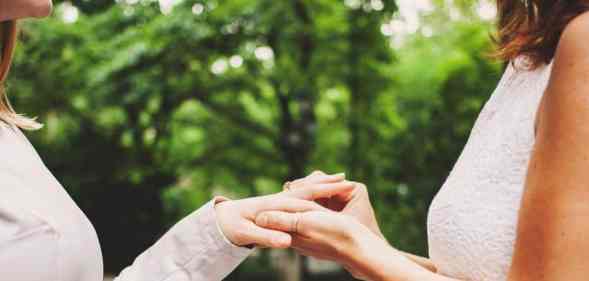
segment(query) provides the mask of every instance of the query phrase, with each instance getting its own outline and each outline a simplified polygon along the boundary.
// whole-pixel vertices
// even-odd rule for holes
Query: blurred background
[[[219,193],[235,198],[278,192],[284,180],[302,177],[317,168],[329,173],[346,172],[348,178],[368,184],[383,232],[394,247],[427,256],[426,218],[428,205],[446,177],[464,145],[476,115],[500,78],[502,65],[489,59],[496,8],[493,1],[457,0],[166,0],[80,0],[58,1],[52,18],[23,22],[20,43],[8,90],[18,111],[38,118],[47,126],[40,131],[27,133],[47,164],[94,223],[102,243],[106,272],[116,274],[177,221]],[[226,280],[354,280],[338,266],[298,257],[288,251],[258,251]]]

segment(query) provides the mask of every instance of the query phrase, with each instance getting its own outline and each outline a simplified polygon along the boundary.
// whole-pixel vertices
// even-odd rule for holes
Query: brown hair
[[[507,61],[512,61],[516,58],[522,56],[527,58],[529,62],[529,68],[533,69],[541,65],[550,63],[554,56],[561,35],[566,26],[576,17],[589,9],[589,0],[497,0],[498,16],[498,34],[495,39],[498,46],[496,57]]]
[[[41,125],[33,119],[28,118],[16,113],[11,106],[4,89],[4,83],[8,75],[12,61],[12,59],[17,39],[17,26],[16,21],[8,21],[0,23],[1,56],[0,61],[0,120],[10,125],[16,126],[22,129],[32,130],[41,128]]]

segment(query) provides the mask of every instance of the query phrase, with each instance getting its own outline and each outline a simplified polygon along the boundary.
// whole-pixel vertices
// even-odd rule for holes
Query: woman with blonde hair
[[[338,262],[360,279],[379,281],[583,281],[589,276],[589,241],[585,238],[589,231],[589,149],[589,96],[589,49],[585,39],[589,37],[589,1],[498,0],[499,20],[498,57],[510,63],[498,86],[479,116],[463,151],[443,186],[430,207],[428,219],[429,257],[421,257],[399,251],[387,243],[380,231],[364,185],[346,182],[343,177],[315,173],[308,177],[285,185],[285,192],[265,197],[209,204],[179,223],[155,245],[139,257],[119,278],[128,281],[151,280],[219,280],[247,255],[249,249],[236,247],[252,244],[277,247],[291,246],[302,254]],[[34,152],[15,126],[35,128],[36,124],[17,115],[5,104],[5,128],[0,136],[0,153],[6,158],[0,165],[0,276],[15,280],[99,281],[101,276],[100,253],[93,230],[85,218],[41,164]],[[0,2],[0,20],[14,19],[24,4],[37,7],[49,0],[28,0]],[[327,209],[300,199],[316,200],[319,196]],[[223,232],[230,241],[225,243]]]
[[[0,83],[4,83],[8,75],[11,64],[13,52],[16,44],[17,34],[17,30],[16,21],[8,21],[3,23],[0,28],[2,43],[2,52],[1,50],[2,59],[0,62]],[[32,129],[32,130],[41,128],[40,124],[29,118],[27,118],[15,113],[10,104],[3,88],[0,88],[0,118],[8,123],[17,125],[24,129]]]
[[[4,158],[0,163],[0,279],[8,281],[103,281],[102,255],[96,234],[90,222],[44,165],[20,129],[29,130],[39,129],[41,125],[34,120],[17,114],[10,105],[4,91],[0,98],[0,154]],[[262,211],[275,210],[298,212],[315,210],[322,211],[327,210],[311,200],[327,197],[352,190],[355,184],[344,181],[344,176],[315,173],[293,184],[296,190],[265,196],[233,201],[218,197],[178,223],[156,243],[142,254],[118,276],[117,281],[148,281],[221,280],[251,253],[251,246],[283,248],[290,246],[291,236],[285,233],[262,228],[254,224],[255,216]],[[9,71],[17,35],[16,20],[21,18],[46,16],[51,12],[51,0],[0,0],[0,38],[1,42],[0,83],[5,81]]]

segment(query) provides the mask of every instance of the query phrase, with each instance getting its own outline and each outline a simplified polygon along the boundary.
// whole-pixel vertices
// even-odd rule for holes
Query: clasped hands
[[[219,224],[226,237],[237,246],[255,245],[259,247],[284,248],[292,248],[302,255],[338,262],[357,278],[367,279],[364,262],[364,255],[368,255],[376,247],[388,247],[388,244],[382,235],[369,199],[367,188],[362,184],[345,180],[344,174],[330,175],[317,171],[306,177],[289,183],[287,189],[280,193],[265,196],[222,202],[216,205],[216,210]]]

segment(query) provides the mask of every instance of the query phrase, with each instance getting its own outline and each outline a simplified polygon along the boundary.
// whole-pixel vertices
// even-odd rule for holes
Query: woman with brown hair
[[[480,114],[461,155],[429,209],[428,222],[429,258],[417,257],[394,249],[383,239],[373,218],[362,214],[371,214],[366,194],[352,198],[338,197],[331,199],[330,205],[343,209],[342,213],[312,212],[297,214],[270,212],[260,214],[256,221],[258,225],[293,233],[292,246],[302,254],[337,261],[360,279],[379,281],[586,281],[589,276],[589,119],[589,0],[498,0],[499,25],[497,57],[509,63],[502,79]]]
[[[34,149],[19,129],[37,129],[42,126],[33,120],[17,114],[12,108],[3,91],[0,97],[0,184],[0,280],[13,281],[103,281],[102,255],[96,234],[90,222],[44,165]],[[355,184],[344,181],[344,175],[329,175],[315,173],[291,185],[297,189],[267,196],[232,201],[221,198],[216,198],[178,223],[156,243],[141,255],[117,277],[118,281],[151,281],[221,280],[251,253],[251,245],[280,248],[289,247],[291,237],[287,233],[261,228],[254,223],[256,215],[262,211],[273,210],[296,212],[315,210],[327,211],[311,200],[351,191]],[[51,0],[0,0],[0,40],[1,44],[0,73],[0,82],[4,82],[8,74],[16,41],[16,18],[47,16],[51,9]]]

